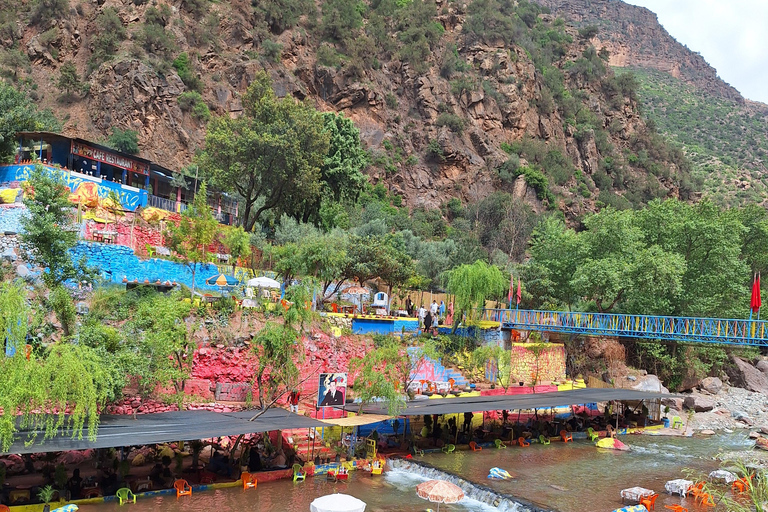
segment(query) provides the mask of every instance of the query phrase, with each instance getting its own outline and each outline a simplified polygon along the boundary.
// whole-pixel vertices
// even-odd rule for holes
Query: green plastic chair
[[[445,453],[452,453],[454,452],[456,447],[455,446],[454,444],[448,444],[442,447],[442,451]]]
[[[678,416],[674,416],[672,420],[672,426],[673,430],[675,428],[682,427],[683,425],[683,423],[680,417]]]
[[[119,500],[119,504],[121,505],[129,502],[136,503],[136,497],[129,488],[121,488],[116,491],[116,496]]]
[[[549,445],[551,444],[550,439],[541,434],[539,437],[539,443],[543,445]]]
[[[302,471],[303,467],[301,464],[294,464],[293,467],[293,482],[300,481],[304,481],[306,477],[306,473]]]
[[[587,435],[593,443],[599,439],[599,435],[598,433],[594,431],[592,427],[587,428]]]
[[[506,448],[506,446],[502,441],[501,439],[495,439],[494,442],[497,449]]]

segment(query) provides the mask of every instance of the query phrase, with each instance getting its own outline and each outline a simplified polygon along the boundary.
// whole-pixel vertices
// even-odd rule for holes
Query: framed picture
[[[346,397],[347,373],[323,373],[319,375],[318,398],[317,403],[319,407],[325,407],[344,406]]]

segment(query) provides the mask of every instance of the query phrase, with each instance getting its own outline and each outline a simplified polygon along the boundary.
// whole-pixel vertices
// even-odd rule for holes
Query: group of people
[[[427,332],[433,335],[437,335],[437,330],[441,319],[443,319],[443,324],[451,325],[453,322],[453,303],[450,303],[446,309],[446,304],[441,300],[439,304],[434,299],[431,305],[427,308],[422,304],[417,310],[409,295],[406,300],[406,310],[409,316],[417,316],[419,323],[419,332]]]

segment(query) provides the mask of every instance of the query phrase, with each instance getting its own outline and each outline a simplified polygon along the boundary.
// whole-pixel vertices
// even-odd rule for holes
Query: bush
[[[509,159],[502,164],[497,169],[497,173],[503,184],[512,184],[520,174],[520,159],[518,155],[511,155]]]
[[[190,112],[193,117],[201,121],[206,122],[210,120],[211,116],[209,108],[199,93],[195,91],[188,91],[179,95],[177,100],[181,109],[186,112]]]
[[[450,81],[450,86],[452,94],[458,98],[459,98],[466,92],[475,90],[477,84],[471,78],[466,76],[461,77]]]
[[[440,144],[436,139],[433,139],[428,141],[427,148],[427,156],[440,162],[444,162],[445,158],[443,150]]]
[[[119,151],[130,154],[139,154],[138,138],[138,134],[136,131],[128,129],[124,130],[117,128],[113,128],[112,132],[107,141],[107,145]]]
[[[334,47],[327,43],[323,43],[318,47],[317,54],[317,60],[320,65],[330,67],[340,67],[342,60],[341,56]]]
[[[69,0],[36,0],[33,4],[30,18],[32,23],[41,26],[45,26],[54,20],[65,18],[69,12]]]
[[[97,17],[95,22],[97,29],[97,34],[93,39],[93,52],[88,62],[88,72],[89,74],[103,63],[109,60],[116,52],[120,44],[127,36],[127,32],[121,21],[115,8],[109,7],[103,10]]]
[[[268,39],[262,42],[262,54],[269,62],[279,63],[281,59],[282,45],[271,40]]]
[[[76,68],[73,62],[67,61],[60,67],[59,74],[59,78],[57,82],[57,87],[65,96],[69,96],[82,90],[82,84]]]
[[[541,200],[548,200],[553,203],[554,198],[549,189],[548,180],[541,170],[532,166],[527,166],[519,169],[518,173],[523,175],[527,184],[531,186],[536,192],[537,197]]]
[[[464,121],[460,117],[455,114],[446,112],[439,115],[435,123],[439,127],[446,126],[453,132],[459,134],[463,132],[464,125]]]
[[[165,29],[162,25],[154,23],[145,23],[141,28],[137,35],[137,39],[141,46],[150,54],[155,54],[166,58],[175,48],[175,44],[171,35]]]
[[[385,102],[387,106],[391,109],[395,109],[398,107],[398,103],[397,96],[390,92],[385,95]]]
[[[590,26],[583,27],[578,30],[578,34],[581,39],[586,40],[590,40],[596,36],[599,32],[599,28],[595,25],[588,25]]]
[[[179,76],[190,91],[200,91],[202,88],[202,82],[197,76],[192,63],[189,58],[188,54],[185,52],[180,54],[172,63],[172,66],[176,69]]]

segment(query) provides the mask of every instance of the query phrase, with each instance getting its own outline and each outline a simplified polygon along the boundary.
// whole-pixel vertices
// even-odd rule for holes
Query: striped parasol
[[[213,286],[218,286],[222,287],[227,286],[235,286],[239,284],[239,280],[231,276],[228,276],[224,274],[217,274],[205,280],[206,284]]]
[[[464,493],[462,489],[454,484],[443,480],[431,480],[418,485],[416,489],[418,496],[429,501],[438,503],[438,512],[440,503],[456,503],[465,497]]]

